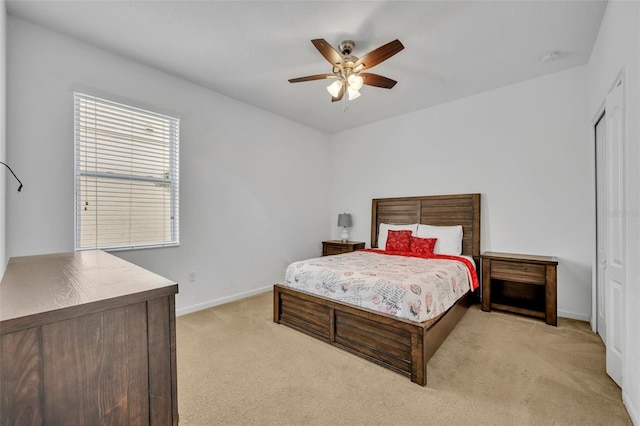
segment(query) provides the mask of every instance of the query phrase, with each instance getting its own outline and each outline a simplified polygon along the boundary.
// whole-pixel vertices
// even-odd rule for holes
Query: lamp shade
[[[358,98],[361,95],[359,91],[357,90],[355,90],[350,87],[347,89],[348,95],[348,99],[350,100],[354,100]]]
[[[337,97],[340,92],[342,88],[343,82],[342,80],[337,80],[327,87],[327,91],[334,97]]]
[[[344,214],[339,214],[338,219],[338,226],[341,227],[351,227],[352,225],[352,219],[351,214],[343,213]]]
[[[361,89],[363,85],[364,81],[363,77],[353,74],[348,77],[348,81],[349,85],[353,90],[357,91]]]

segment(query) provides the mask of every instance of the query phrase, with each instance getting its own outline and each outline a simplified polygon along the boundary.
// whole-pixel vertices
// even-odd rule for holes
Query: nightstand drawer
[[[325,249],[325,255],[334,255],[339,254],[348,253],[353,251],[351,247],[349,246],[344,246],[328,245]]]
[[[495,260],[491,262],[491,279],[500,279],[524,283],[545,285],[546,280],[545,265],[520,262],[504,261],[497,261]]]

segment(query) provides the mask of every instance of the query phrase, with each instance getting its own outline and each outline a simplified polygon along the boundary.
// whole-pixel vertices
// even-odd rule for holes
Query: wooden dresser
[[[178,424],[176,372],[175,306],[176,283],[101,251],[80,252],[11,258],[0,286],[0,425],[174,425]]]

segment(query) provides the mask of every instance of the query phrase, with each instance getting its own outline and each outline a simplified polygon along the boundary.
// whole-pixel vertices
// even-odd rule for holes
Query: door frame
[[[601,119],[604,119],[605,109],[605,99],[602,99],[601,103],[591,121],[590,131],[593,159],[592,163],[593,187],[593,222],[592,233],[593,237],[592,270],[592,310],[590,320],[591,327],[593,332],[597,334],[597,321],[598,313],[597,300],[598,258],[597,247],[598,211],[598,206],[597,175],[598,171],[597,166],[597,154],[596,126]],[[611,86],[611,90],[615,88],[615,84]],[[619,80],[616,77],[616,82]]]
[[[594,209],[595,213],[594,239],[595,245],[594,247],[592,277],[593,281],[592,290],[592,313],[590,322],[593,332],[599,335],[605,345],[607,341],[598,332],[599,322],[598,301],[599,297],[598,282],[599,273],[598,248],[599,240],[598,236],[599,224],[598,210],[598,200],[602,198],[598,193],[598,178],[599,168],[598,166],[599,160],[597,134],[596,126],[605,119],[605,103],[604,99],[592,121],[591,130],[594,148],[593,154],[594,156],[593,166],[594,182]]]

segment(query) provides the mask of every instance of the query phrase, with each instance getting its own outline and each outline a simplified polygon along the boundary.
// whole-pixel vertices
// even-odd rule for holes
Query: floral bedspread
[[[327,256],[295,262],[288,266],[285,276],[286,286],[354,305],[389,314],[414,321],[422,322],[435,317],[444,312],[472,288],[470,276],[476,273],[461,260],[439,259],[382,254],[371,250],[365,250],[331,256]]]

